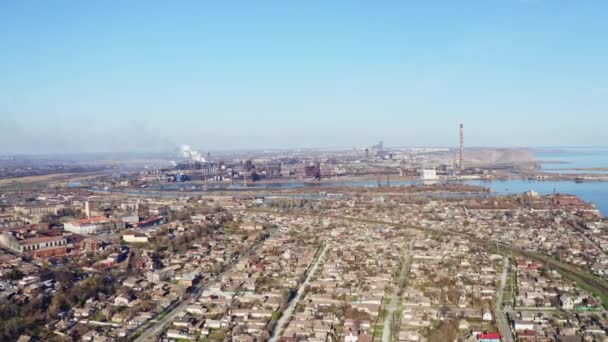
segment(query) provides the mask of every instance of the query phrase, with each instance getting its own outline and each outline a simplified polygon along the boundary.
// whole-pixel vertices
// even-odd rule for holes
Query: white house
[[[167,337],[169,338],[181,340],[194,340],[197,338],[194,336],[192,336],[188,334],[187,330],[181,330],[169,329],[167,332]]]
[[[484,308],[482,312],[482,319],[485,321],[491,321],[493,320],[493,316],[490,310],[486,308]]]
[[[206,320],[204,325],[206,328],[213,329],[220,329],[221,327],[221,322],[217,320]]]
[[[191,305],[186,308],[186,312],[198,315],[204,315],[207,311],[207,309],[200,305]]]
[[[133,306],[136,300],[136,297],[127,295],[128,294],[124,294],[116,297],[114,301],[114,305],[117,306],[126,306],[130,307]]]
[[[560,300],[561,308],[565,310],[573,310],[574,308],[574,302],[572,298],[566,295],[562,295],[560,298]]]
[[[515,320],[514,323],[514,330],[519,331],[530,330],[534,330],[534,325],[532,321]]]
[[[357,332],[349,331],[347,335],[344,336],[344,342],[357,342],[358,340],[358,336]]]

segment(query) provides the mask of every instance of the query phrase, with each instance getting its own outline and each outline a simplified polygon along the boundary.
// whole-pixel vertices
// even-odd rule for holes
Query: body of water
[[[483,186],[489,188],[496,194],[517,194],[529,191],[534,191],[544,195],[555,193],[570,194],[575,195],[587,202],[594,203],[603,215],[608,215],[608,182],[541,181],[518,179],[486,181],[481,180],[457,181],[466,184]],[[303,188],[342,187],[346,186],[359,187],[377,187],[379,182],[372,180],[370,181],[331,181],[305,182],[297,181],[278,183],[248,183],[246,187],[242,182],[228,183],[211,183],[205,190],[200,182],[196,183],[192,182],[159,184],[138,190],[111,189],[108,191],[155,196],[161,195],[176,196],[174,192],[183,191],[185,196],[190,191],[224,191],[269,190]],[[558,148],[549,150],[538,150],[536,156],[541,162],[544,169],[556,169],[550,172],[570,173],[568,172],[581,173],[570,169],[575,168],[608,168],[608,148]],[[422,184],[421,181],[401,181],[390,181],[390,186],[401,186]],[[386,179],[381,179],[381,186],[387,186]],[[542,163],[547,162],[564,162],[560,164]],[[607,174],[608,171],[596,171]],[[303,195],[292,195],[295,197]],[[272,196],[271,192],[268,196]]]
[[[596,205],[603,215],[608,215],[608,182],[585,182],[579,183],[572,181],[533,181],[518,179],[510,179],[512,180],[478,181],[466,181],[465,184],[478,185],[488,187],[494,192],[500,194],[517,194],[529,191],[535,191],[544,195],[555,193],[570,194],[575,195],[587,202],[590,202]]]
[[[529,191],[535,191],[544,195],[555,193],[570,194],[576,195],[585,201],[595,204],[604,215],[608,215],[608,182],[585,182],[579,183],[572,181],[541,181],[516,179],[504,180],[485,181],[481,180],[453,181],[473,185],[477,185],[489,188],[496,194],[517,194]],[[356,187],[377,187],[377,181],[352,181],[338,182],[334,181],[304,182],[295,181],[282,183],[249,183],[245,188],[241,182],[233,185],[222,184],[215,187],[209,186],[206,191],[237,190],[266,189],[270,190],[283,189],[306,188],[337,187],[349,186]],[[168,191],[203,190],[201,183],[190,183],[178,183],[162,184],[155,187],[151,187],[145,190]],[[390,186],[400,186],[422,184],[422,181],[391,181]],[[380,185],[385,186],[387,182],[383,181]]]
[[[575,169],[596,168],[604,168],[608,169],[608,148],[594,148],[583,147],[579,148],[565,148],[545,149],[537,150],[535,155],[544,170],[554,173],[565,173],[572,174],[576,173],[599,174],[608,174],[608,170],[601,171],[595,170],[577,170]],[[561,162],[559,163],[552,163],[554,162]]]

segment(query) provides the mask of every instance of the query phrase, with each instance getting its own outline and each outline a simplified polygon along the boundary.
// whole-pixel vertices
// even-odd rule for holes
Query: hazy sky
[[[257,147],[361,147],[383,139],[386,146],[455,146],[458,141],[458,123],[465,123],[467,145],[520,146],[606,145],[608,118],[608,1],[565,0],[391,1],[36,1],[0,1],[0,152],[45,152],[171,150],[183,142],[202,149]]]

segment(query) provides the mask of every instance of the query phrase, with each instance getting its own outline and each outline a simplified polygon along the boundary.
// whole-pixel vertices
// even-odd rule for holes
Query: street
[[[133,340],[136,342],[144,342],[161,333],[166,325],[173,321],[180,313],[184,312],[188,305],[192,304],[209,286],[216,283],[224,273],[232,269],[238,262],[242,256],[242,255],[233,260],[219,271],[217,275],[213,277],[203,284],[193,290],[176,303],[169,307],[164,311],[165,315],[159,320],[152,320],[146,324],[141,326],[133,332],[132,336],[136,335],[139,331],[143,331],[138,337]],[[258,241],[251,246],[243,255],[247,255],[257,248],[260,242]],[[159,316],[162,316],[162,312]]]
[[[277,323],[273,331],[269,342],[276,342],[286,325],[290,320],[294,310],[298,303],[300,298],[313,275],[315,274],[328,249],[329,249],[329,245],[325,245],[312,266],[309,270],[305,280],[300,285],[294,297],[289,303],[283,314]]]
[[[503,270],[501,275],[500,286],[497,296],[496,300],[495,309],[495,315],[496,319],[503,342],[513,342],[513,339],[509,323],[506,317],[505,313],[502,308],[503,297],[506,284],[507,277],[509,264],[509,259],[505,256],[504,261]]]
[[[391,296],[391,301],[387,309],[387,313],[385,318],[383,331],[382,338],[382,342],[389,342],[391,339],[391,329],[393,317],[393,313],[401,306],[401,300],[398,294],[401,290],[400,286],[404,283],[405,278],[409,272],[410,265],[412,260],[411,255],[412,243],[410,242],[408,250],[405,255],[404,262],[398,276],[396,283],[397,285],[393,292]]]

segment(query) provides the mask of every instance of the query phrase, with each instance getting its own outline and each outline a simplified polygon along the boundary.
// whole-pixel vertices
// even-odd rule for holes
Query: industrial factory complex
[[[460,124],[460,145],[458,149],[440,148],[387,148],[380,142],[368,148],[349,150],[335,150],[261,151],[248,156],[224,154],[216,156],[208,152],[203,159],[203,153],[195,151],[189,146],[180,147],[180,161],[172,162],[171,166],[155,168],[145,171],[123,183],[132,186],[146,186],[151,183],[180,183],[189,182],[211,187],[246,185],[256,182],[281,181],[301,181],[342,180],[381,177],[383,182],[387,179],[447,179],[489,177],[497,173],[514,171],[514,163],[504,163],[500,159],[484,161],[482,153],[474,149],[470,150],[470,166],[465,168],[464,126]],[[524,157],[517,166],[523,168],[531,168],[530,159]],[[513,151],[503,151],[505,156]]]

